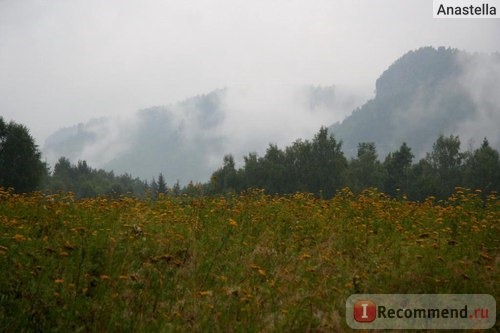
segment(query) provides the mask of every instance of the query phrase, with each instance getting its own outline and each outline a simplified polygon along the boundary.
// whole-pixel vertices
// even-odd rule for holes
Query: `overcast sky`
[[[281,85],[304,84],[327,85],[335,84],[348,86],[366,93],[373,92],[375,80],[392,62],[408,51],[423,46],[448,46],[473,52],[492,52],[500,50],[500,19],[432,19],[432,0],[181,0],[0,0],[0,115],[7,119],[22,123],[29,127],[39,146],[56,129],[101,116],[129,114],[141,108],[172,103],[197,94],[207,93],[217,88],[260,83]]]

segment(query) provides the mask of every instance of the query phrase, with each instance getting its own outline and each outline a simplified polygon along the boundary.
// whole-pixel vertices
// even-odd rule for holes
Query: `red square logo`
[[[371,322],[375,320],[376,318],[376,304],[370,301],[366,301],[362,300],[364,301],[357,301],[354,305],[354,317],[355,321],[360,322]]]

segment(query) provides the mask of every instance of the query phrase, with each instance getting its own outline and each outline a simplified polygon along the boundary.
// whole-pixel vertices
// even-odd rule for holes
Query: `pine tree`
[[[177,180],[172,189],[172,192],[174,196],[179,196],[181,192],[181,188],[180,185],[179,180]]]
[[[157,190],[158,194],[166,194],[167,192],[167,185],[164,177],[161,171],[158,177]]]

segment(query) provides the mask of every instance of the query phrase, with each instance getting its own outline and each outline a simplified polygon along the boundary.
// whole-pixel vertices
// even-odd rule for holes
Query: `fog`
[[[300,106],[300,87],[311,85],[338,86],[360,103],[373,95],[375,80],[392,62],[408,51],[423,46],[448,46],[468,51],[489,53],[500,50],[500,19],[433,19],[431,0],[330,1],[282,0],[261,1],[219,0],[194,1],[162,0],[133,1],[63,0],[0,0],[0,115],[7,120],[14,120],[28,126],[40,147],[50,134],[60,128],[86,122],[91,118],[109,117],[122,120],[101,131],[108,133],[86,149],[82,156],[101,163],[126,148],[137,110],[156,105],[172,105],[189,97],[228,87],[224,120],[217,129],[228,139],[222,148],[235,154],[264,149],[269,142],[284,144],[294,139],[313,135],[320,127],[342,119],[350,111],[340,106],[335,112],[319,109],[312,112]],[[489,103],[479,88],[473,96],[481,103]],[[466,134],[470,126],[465,123],[461,131]],[[495,130],[485,122],[485,131]]]
[[[500,86],[500,53],[495,53],[490,55],[484,54],[460,53],[456,60],[459,67],[458,74],[443,79],[431,95],[425,86],[414,92],[412,105],[393,117],[394,126],[402,122],[412,123],[415,128],[421,129],[431,127],[430,122],[440,122],[441,132],[423,138],[419,132],[419,141],[426,142],[417,151],[416,159],[424,158],[432,149],[438,135],[452,136],[458,136],[461,142],[461,149],[470,151],[479,148],[485,138],[489,141],[490,146],[498,150],[500,146],[500,97],[498,93]],[[450,108],[448,104],[456,96],[465,96],[462,102],[466,101],[466,105],[458,105],[452,111],[457,118],[451,119],[442,116],[443,111]],[[408,139],[408,133],[398,132],[401,142]],[[463,117],[463,110],[475,110]]]
[[[476,117],[459,124],[456,133],[464,144],[464,148],[472,148],[477,147],[482,143],[482,139],[487,138],[491,146],[497,149],[500,149],[500,94],[498,93],[500,88],[500,54],[497,54],[495,58],[482,56],[474,57],[472,62],[468,61],[464,72],[460,80],[460,84],[470,96],[477,109]],[[462,62],[466,63],[465,58]]]
[[[238,157],[249,152],[256,152],[263,153],[269,143],[277,144],[283,146],[299,138],[309,138],[319,130],[320,126],[328,126],[335,122],[340,120],[355,107],[365,101],[365,96],[354,95],[348,91],[344,92],[340,87],[335,87],[335,103],[331,103],[329,107],[321,106],[311,108],[306,90],[298,86],[269,84],[262,84],[228,89],[224,102],[227,110],[224,121],[221,125],[220,132],[230,140],[227,151],[233,153]]]
[[[162,172],[170,184],[178,180],[185,185],[189,180],[206,181],[212,172],[220,166],[224,155],[231,153],[238,164],[242,162],[244,156],[251,152],[264,154],[269,142],[284,147],[299,138],[309,138],[323,126],[339,121],[355,107],[365,102],[365,96],[353,94],[349,87],[333,86],[325,87],[264,84],[231,87],[188,99],[179,103],[149,108],[135,113],[96,119],[58,131],[47,139],[43,149],[44,157],[50,165],[54,165],[61,155],[73,161],[85,160],[94,167],[114,170],[119,173],[129,173],[145,179],[151,179]]]

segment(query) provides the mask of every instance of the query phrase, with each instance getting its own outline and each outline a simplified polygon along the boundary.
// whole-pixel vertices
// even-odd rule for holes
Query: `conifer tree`
[[[162,173],[160,173],[158,177],[157,190],[158,194],[166,194],[167,192],[167,185],[164,177]]]

